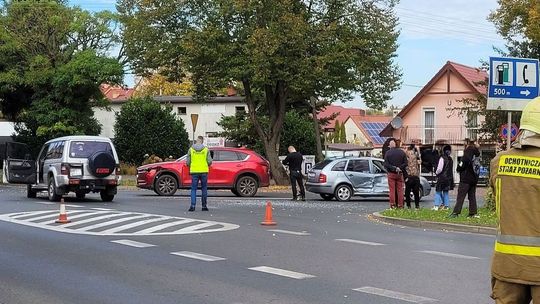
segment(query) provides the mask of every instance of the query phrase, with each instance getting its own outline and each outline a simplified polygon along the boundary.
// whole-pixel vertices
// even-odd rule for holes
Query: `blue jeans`
[[[437,207],[442,205],[448,207],[449,207],[449,191],[437,191],[436,193],[435,191],[435,196],[434,205]]]
[[[191,206],[194,207],[196,206],[196,196],[198,185],[200,180],[201,184],[202,196],[202,206],[205,207],[207,206],[207,184],[208,174],[206,173],[194,173],[190,175],[192,175],[191,194]]]

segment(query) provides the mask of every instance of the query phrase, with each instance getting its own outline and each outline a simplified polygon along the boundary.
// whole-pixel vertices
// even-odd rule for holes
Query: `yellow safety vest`
[[[190,173],[207,173],[209,172],[209,168],[207,160],[208,152],[209,152],[207,146],[200,151],[196,151],[195,149],[191,148],[190,149],[190,156],[191,160],[190,167]]]

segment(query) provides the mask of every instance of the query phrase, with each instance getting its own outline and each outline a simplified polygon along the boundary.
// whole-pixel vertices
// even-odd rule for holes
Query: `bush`
[[[133,165],[122,163],[120,163],[120,175],[136,175],[137,173],[137,167]]]
[[[148,97],[144,98],[140,98],[132,99],[123,105],[120,113],[116,114],[115,133],[114,143],[122,161],[129,164],[141,164],[145,158],[145,154],[154,155],[164,155],[168,156],[179,157],[185,154],[189,147],[189,139],[182,120],[177,119],[170,106],[162,107],[160,103]]]
[[[485,208],[486,208],[494,212],[496,211],[496,203],[494,194],[491,187],[488,187],[485,197]]]

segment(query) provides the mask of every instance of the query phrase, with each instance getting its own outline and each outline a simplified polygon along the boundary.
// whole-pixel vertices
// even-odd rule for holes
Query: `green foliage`
[[[506,45],[508,52],[500,50],[498,51],[504,55],[526,58],[540,58],[540,6],[537,1],[523,0],[498,0],[499,7],[490,14],[489,18],[494,24],[499,34],[507,41]]]
[[[340,133],[339,142],[342,143],[347,143],[347,139],[346,130],[345,122],[344,121],[341,125],[340,129]]]
[[[280,142],[287,105],[294,102],[309,103],[310,97],[345,100],[351,99],[354,93],[360,94],[367,105],[374,108],[384,107],[392,92],[400,86],[401,73],[395,63],[398,36],[397,19],[393,9],[397,1],[391,0],[358,1],[354,0],[315,0],[311,1],[287,0],[248,1],[240,0],[166,0],[119,0],[118,7],[125,29],[124,41],[127,54],[135,71],[144,74],[157,70],[173,80],[180,80],[189,71],[195,87],[195,96],[202,101],[213,92],[234,82],[242,84],[252,123],[271,163],[272,172],[278,183],[286,181],[285,172],[279,163],[276,151]],[[265,125],[254,112],[262,105],[269,123]]]
[[[99,135],[101,127],[93,115],[92,107],[107,105],[98,87],[103,83],[121,83],[123,76],[123,69],[118,60],[105,56],[119,40],[117,35],[111,27],[115,17],[111,12],[90,13],[77,8],[70,8],[62,1],[51,1],[27,0],[23,1],[4,1],[0,13],[0,108],[5,117],[15,122],[16,140],[29,143],[35,154],[45,141],[55,137],[78,134]]]
[[[338,119],[337,121],[336,119],[335,124],[335,128],[334,126],[335,132],[334,130],[333,135],[332,142],[335,143],[340,143],[341,135],[341,124]]]
[[[295,110],[291,110],[286,113],[280,143],[279,155],[286,155],[288,146],[295,146],[298,151],[305,155],[315,155],[316,152],[315,137],[313,130],[313,123],[310,117],[305,113],[303,114]],[[265,154],[264,148],[261,143],[251,120],[243,113],[239,113],[235,116],[223,116],[218,124],[225,130],[218,135],[222,136],[253,149],[264,156]],[[268,124],[268,119],[260,117],[261,120]]]
[[[462,215],[456,218],[452,218],[448,217],[449,213],[442,211],[436,211],[424,208],[419,210],[407,209],[392,209],[384,210],[381,214],[385,216],[407,219],[422,221],[450,223],[462,224],[489,227],[496,227],[498,222],[496,213],[487,208],[479,208],[478,211],[479,218],[469,218],[465,216],[468,214],[468,208],[464,208],[462,211]]]
[[[120,157],[123,162],[131,164],[141,164],[145,158],[145,154],[152,155],[159,155],[165,157],[172,156],[177,158],[185,154],[189,147],[189,139],[182,119],[177,119],[170,106],[162,107],[160,103],[150,98],[137,98],[130,100],[122,106],[121,112],[117,114],[115,126],[115,136],[114,143]]]
[[[494,212],[496,211],[496,204],[495,197],[493,191],[494,190],[490,187],[488,187],[487,191],[486,191],[484,204],[485,208]]]

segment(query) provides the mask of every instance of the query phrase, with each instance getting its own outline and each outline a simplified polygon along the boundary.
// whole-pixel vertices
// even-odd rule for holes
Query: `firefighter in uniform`
[[[529,304],[532,299],[534,304],[540,304],[540,96],[527,104],[522,114],[518,137],[512,148],[499,154],[492,160],[490,169],[490,183],[495,195],[497,212],[499,223],[497,238],[495,245],[491,271],[492,277],[492,298],[499,304]]]

